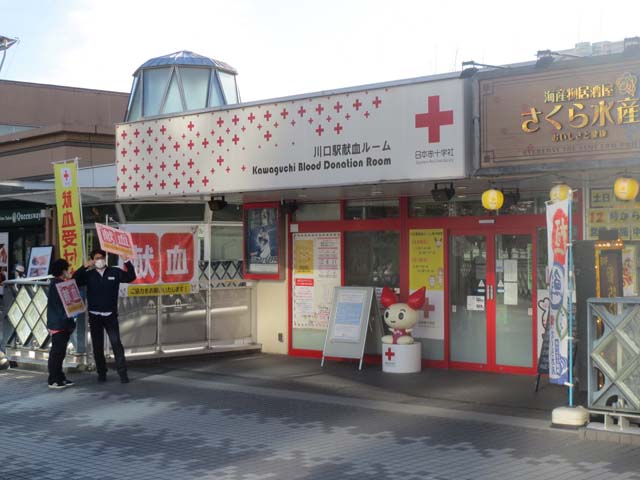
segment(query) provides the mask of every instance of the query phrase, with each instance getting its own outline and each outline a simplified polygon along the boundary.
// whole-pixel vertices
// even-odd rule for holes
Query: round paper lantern
[[[550,201],[555,202],[565,200],[569,197],[570,189],[569,185],[565,183],[559,183],[554,185],[550,191]]]
[[[503,206],[504,200],[504,196],[502,192],[496,189],[490,189],[483,192],[482,197],[482,204],[485,209],[490,210],[499,210]]]
[[[616,197],[621,200],[634,200],[638,194],[639,190],[639,186],[638,181],[633,178],[627,177],[620,177],[616,179],[614,186],[614,192]]]

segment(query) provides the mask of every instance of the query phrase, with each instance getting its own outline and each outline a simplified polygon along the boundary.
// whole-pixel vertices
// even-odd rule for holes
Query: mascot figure
[[[424,306],[425,300],[425,286],[410,295],[407,303],[398,303],[398,298],[393,290],[385,286],[382,291],[381,302],[386,309],[383,319],[393,334],[382,337],[382,343],[389,344],[413,344],[414,340],[411,334],[412,327],[416,324],[418,311]]]

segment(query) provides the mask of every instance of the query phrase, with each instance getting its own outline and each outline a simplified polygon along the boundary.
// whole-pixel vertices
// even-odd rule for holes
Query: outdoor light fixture
[[[282,200],[282,206],[286,214],[293,215],[298,208],[298,205],[296,200],[286,201]]]
[[[439,202],[447,202],[451,200],[455,194],[455,190],[453,187],[453,183],[450,183],[448,189],[447,187],[440,189],[438,187],[438,183],[436,183],[435,188],[431,190],[431,194],[434,201]]]
[[[492,188],[483,192],[481,199],[483,207],[488,210],[495,211],[499,210],[503,206],[504,202],[504,196],[503,192],[494,188]]]
[[[633,200],[637,197],[639,190],[639,185],[637,180],[628,176],[624,175],[617,178],[614,184],[614,192],[616,197],[620,200],[629,201]]]
[[[221,210],[227,206],[228,202],[225,201],[225,197],[223,196],[212,196],[208,203],[209,207],[211,211],[217,211]]]
[[[565,182],[556,182],[549,192],[550,200],[554,203],[558,201],[566,200],[569,196],[571,189]]]

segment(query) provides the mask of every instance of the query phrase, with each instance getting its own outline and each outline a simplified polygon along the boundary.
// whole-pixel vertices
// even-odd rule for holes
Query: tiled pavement
[[[508,479],[556,477],[566,479],[640,479],[640,448],[616,444],[583,440],[574,432],[550,430],[542,420],[493,415],[481,418],[485,421],[460,420],[469,412],[378,399],[372,400],[308,391],[295,391],[219,375],[152,368],[132,370],[133,383],[124,386],[114,381],[99,386],[91,374],[75,374],[76,386],[62,391],[48,391],[43,373],[14,370],[0,372],[0,480],[27,479],[267,479]]]

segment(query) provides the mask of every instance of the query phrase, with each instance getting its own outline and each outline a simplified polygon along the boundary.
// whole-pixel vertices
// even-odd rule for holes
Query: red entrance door
[[[482,228],[464,229],[453,229],[449,231],[449,332],[448,339],[449,363],[451,367],[518,373],[534,373],[536,361],[536,308],[536,226],[523,227],[483,225]]]

